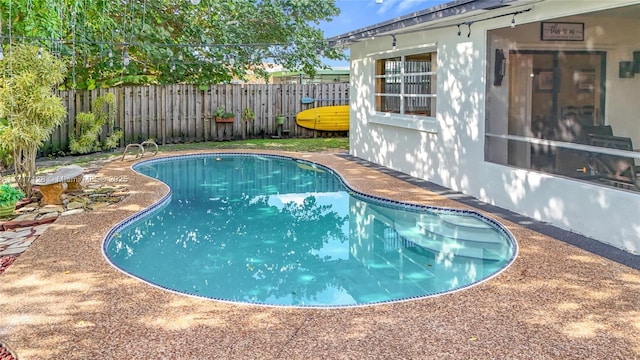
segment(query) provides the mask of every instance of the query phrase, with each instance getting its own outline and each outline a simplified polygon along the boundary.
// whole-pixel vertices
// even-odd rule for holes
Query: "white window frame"
[[[390,96],[393,94],[388,94],[372,93],[371,99],[373,106],[373,112],[368,119],[370,123],[402,128],[415,130],[428,133],[437,133],[441,130],[436,119],[438,105],[436,100],[436,110],[429,116],[424,115],[408,114],[392,112],[384,112],[375,110],[376,97],[380,95],[386,95]],[[439,65],[438,62],[438,50],[436,42],[415,47],[415,48],[381,52],[369,55],[373,61],[372,76],[373,81],[372,86],[375,90],[377,78],[382,77],[376,74],[376,65],[378,60],[390,59],[397,57],[402,57],[403,63],[406,56],[414,55],[424,53],[433,53],[432,66],[433,71],[420,73],[413,73],[408,76],[423,74],[435,75],[436,80],[431,88],[436,91],[430,94],[423,94],[427,97],[437,99],[437,94],[439,86],[437,82]],[[401,99],[401,109],[404,110],[404,103]],[[406,76],[403,72],[403,66],[400,76]],[[388,75],[391,76],[398,76],[399,74]],[[404,85],[400,88],[404,92]]]

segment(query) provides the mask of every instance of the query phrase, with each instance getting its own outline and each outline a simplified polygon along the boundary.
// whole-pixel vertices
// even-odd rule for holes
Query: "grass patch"
[[[348,138],[311,138],[307,139],[257,139],[221,142],[212,142],[185,144],[172,144],[159,146],[159,151],[207,150],[224,149],[247,149],[270,150],[301,152],[318,152],[338,150],[348,150],[349,147]]]
[[[348,137],[337,137],[335,138],[279,139],[258,139],[217,142],[209,142],[178,144],[159,145],[159,151],[164,152],[197,150],[235,149],[240,150],[246,149],[267,150],[301,152],[348,151],[349,147]],[[100,160],[104,160],[109,161],[121,158],[124,148],[120,148],[110,152],[104,152],[75,156],[68,156],[56,158],[41,158],[37,160],[39,164],[38,169],[43,170],[53,169],[62,165],[69,164],[85,165]],[[134,155],[136,150],[128,151],[128,158]],[[152,151],[153,147],[147,147],[146,152]]]

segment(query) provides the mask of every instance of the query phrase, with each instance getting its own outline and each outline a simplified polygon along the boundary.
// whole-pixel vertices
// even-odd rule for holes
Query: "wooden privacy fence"
[[[67,116],[63,124],[54,131],[50,140],[42,149],[43,155],[51,154],[68,148],[70,134],[76,130],[76,115],[80,112],[90,112],[93,101],[98,97],[108,92],[113,93],[116,97],[116,115],[115,126],[123,131],[120,146],[152,139],[161,144],[182,143],[268,137],[277,133],[276,115],[285,115],[283,130],[288,130],[288,136],[300,138],[323,136],[336,136],[335,132],[331,133],[315,131],[299,127],[294,120],[298,112],[314,107],[334,105],[347,105],[349,96],[349,83],[332,83],[328,84],[249,84],[215,85],[203,90],[193,85],[131,86],[107,89],[61,91],[59,94],[68,110]],[[214,112],[219,106],[223,106],[226,110],[235,114],[234,123],[215,123]],[[255,113],[255,121],[243,121],[242,116],[247,107]],[[314,103],[302,104],[302,97],[315,99]],[[106,125],[102,132],[106,134],[108,130]],[[337,135],[346,135],[345,131]]]

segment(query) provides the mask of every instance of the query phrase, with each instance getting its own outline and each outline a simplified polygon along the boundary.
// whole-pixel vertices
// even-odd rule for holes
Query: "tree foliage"
[[[333,0],[203,0],[197,1],[179,0],[112,1],[106,0],[13,0],[9,12],[9,0],[0,0],[0,11],[4,17],[10,12],[12,22],[2,21],[2,33],[7,34],[10,26],[14,38],[37,43],[68,59],[71,65],[66,81],[68,87],[90,88],[128,83],[170,83],[183,82],[203,85],[226,82],[252,74],[267,76],[262,63],[278,63],[291,70],[303,71],[313,75],[322,65],[318,53],[329,59],[339,59],[344,56],[339,50],[328,47],[322,31],[318,27],[320,21],[329,21],[340,13]]]
[[[53,88],[62,82],[66,73],[65,64],[47,51],[43,51],[36,47],[28,45],[13,45],[10,51],[5,49],[5,59],[0,62],[0,118],[4,124],[0,130],[0,144],[5,149],[12,149],[17,183],[27,196],[31,196],[31,185],[30,180],[35,174],[36,169],[35,162],[38,148],[49,138],[54,129],[62,123],[66,114],[66,110],[60,98],[53,93]]]

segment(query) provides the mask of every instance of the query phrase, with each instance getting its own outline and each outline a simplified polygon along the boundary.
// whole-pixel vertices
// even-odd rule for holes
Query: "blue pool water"
[[[228,301],[272,305],[326,307],[363,305],[417,298],[461,289],[493,276],[513,262],[517,249],[513,236],[499,224],[472,212],[413,206],[358,194],[346,187],[340,177],[325,167],[278,156],[231,154],[208,154],[149,160],[135,165],[135,170],[170,185],[171,194],[155,208],[128,220],[114,228],[105,239],[103,252],[112,264],[129,274],[152,284],[181,293]]]

